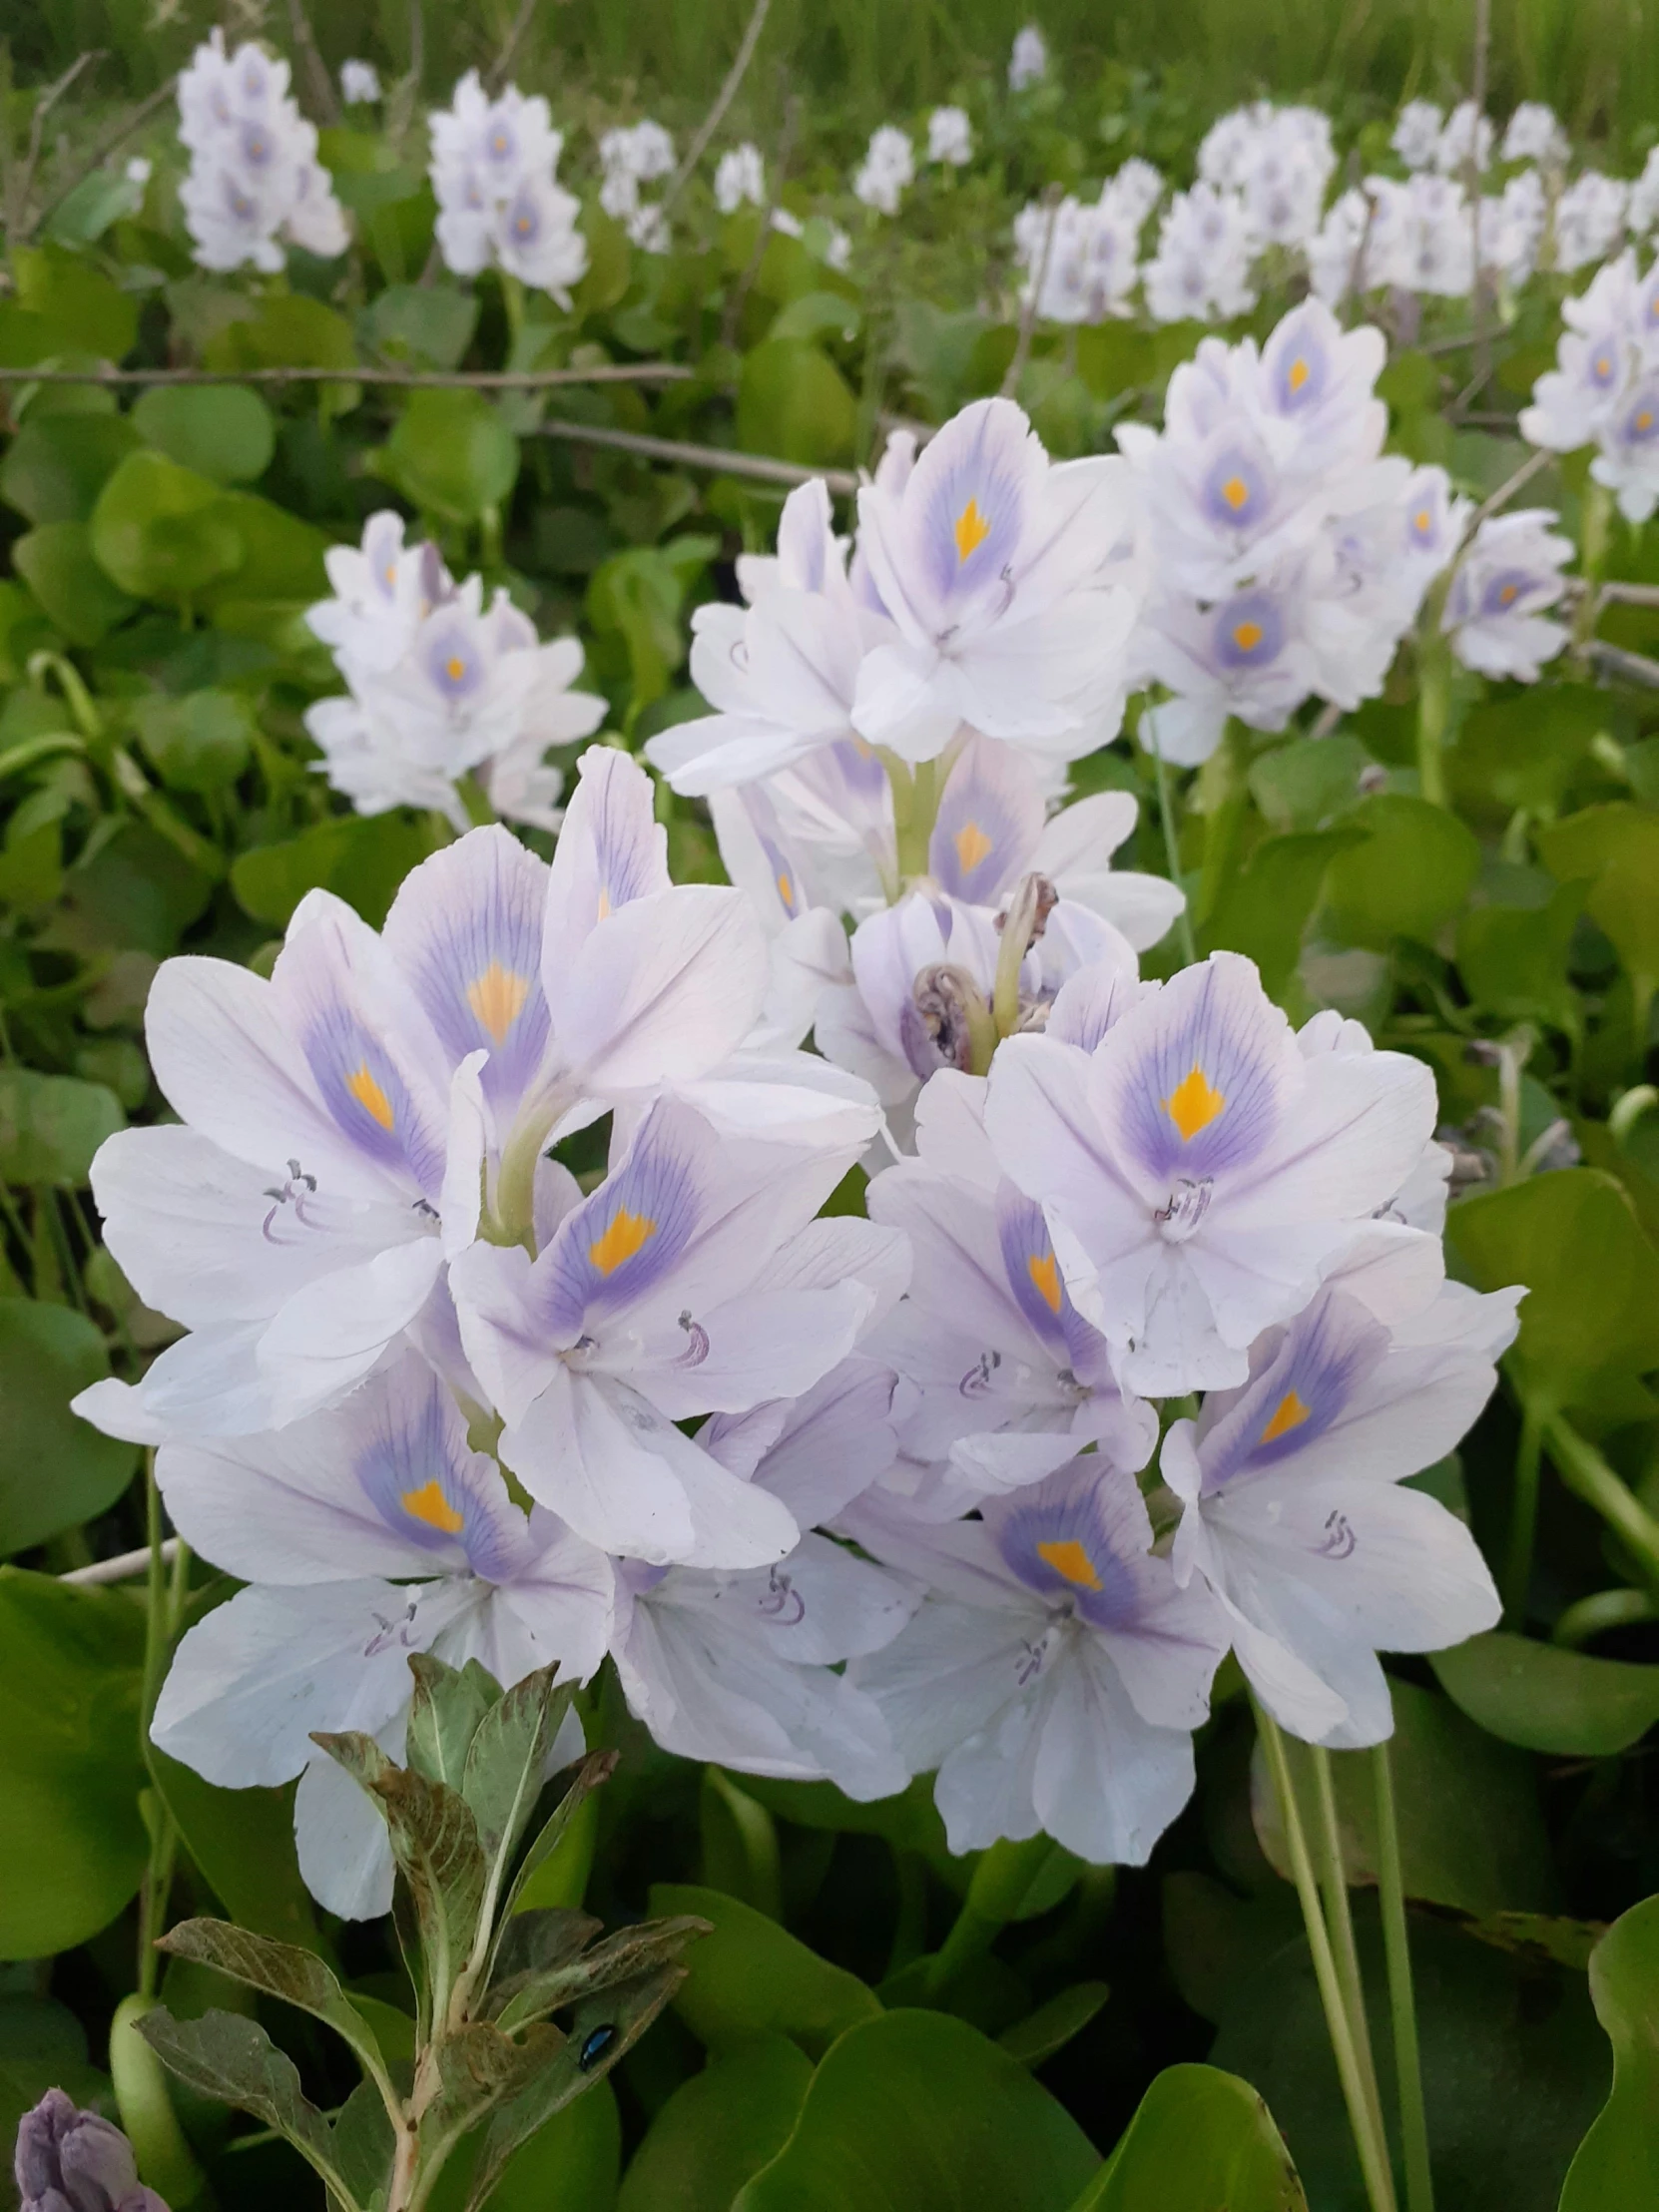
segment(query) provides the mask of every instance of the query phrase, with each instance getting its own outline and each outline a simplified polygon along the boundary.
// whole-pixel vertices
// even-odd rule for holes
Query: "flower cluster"
[[[457,83],[450,108],[430,116],[430,178],[438,206],[436,237],[446,267],[457,275],[473,276],[490,266],[569,306],[569,287],[580,279],[587,267],[587,245],[576,226],[580,204],[555,182],[563,142],[542,96],[526,98],[510,86],[493,98],[485,92],[474,69]]]
[[[571,688],[583,668],[582,648],[573,637],[540,644],[533,626],[499,587],[486,608],[480,576],[454,584],[432,544],[405,545],[401,517],[384,509],[367,519],[360,548],[333,547],[324,558],[335,596],[308,610],[309,627],[331,650],[348,692],[317,702],[305,712],[305,728],[322,753],[321,773],[366,816],[404,805],[438,810],[461,831],[471,819],[458,785],[469,778],[497,817],[550,830],[557,828],[561,775],[543,759],[547,750],[591,736],[605,715],[603,699]]]
[[[1387,415],[1374,388],[1385,354],[1381,332],[1367,325],[1345,333],[1322,302],[1312,297],[1282,320],[1262,348],[1210,339],[1169,380],[1163,431],[1124,424],[1118,442],[1136,470],[1153,558],[1153,588],[1133,645],[1137,672],[1173,695],[1153,711],[1142,731],[1168,761],[1193,766],[1213,753],[1229,716],[1260,730],[1278,731],[1310,696],[1350,709],[1381,690],[1399,639],[1415,619],[1429,585],[1457,550],[1466,509],[1452,498],[1444,471],[1381,455]]]
[[[717,167],[714,184],[715,202],[722,214],[730,215],[747,203],[758,207],[765,205],[766,194],[764,161],[759,149],[747,142],[722,154]]]
[[[1565,453],[1593,443],[1592,477],[1614,495],[1622,512],[1632,522],[1646,522],[1659,504],[1659,262],[1639,277],[1634,254],[1628,250],[1600,269],[1582,295],[1564,300],[1561,313],[1566,327],[1558,343],[1556,367],[1537,378],[1530,405],[1520,414],[1520,431],[1533,445]]]
[[[648,118],[633,126],[612,128],[602,135],[599,147],[603,176],[599,197],[602,210],[623,223],[632,242],[646,251],[660,254],[669,251],[669,233],[661,205],[641,198],[641,187],[671,177],[676,164],[673,137],[663,126]],[[759,198],[759,155],[754,156],[753,175],[757,189],[744,197]]]
[[[1048,73],[1049,58],[1046,42],[1039,28],[1029,23],[1017,33],[1012,46],[1007,75],[1009,90],[1018,92],[1042,81]]]
[[[328,176],[316,160],[317,136],[288,93],[289,68],[250,41],[228,55],[221,30],[216,28],[178,78],[180,138],[191,155],[191,167],[180,194],[197,262],[209,270],[228,271],[249,265],[270,274],[284,267],[284,242],[325,258],[344,252],[349,236]]]
[[[1139,275],[1140,235],[1147,216],[1162,194],[1162,179],[1151,164],[1134,157],[1107,181],[1096,201],[1084,203],[1068,195],[1050,208],[1032,203],[1015,219],[1015,260],[1027,275],[1025,293],[1037,292],[1036,311],[1043,319],[1065,323],[1093,323],[1132,312],[1131,295]]]
[[[904,191],[913,183],[915,171],[914,149],[907,133],[894,125],[879,126],[871,138],[862,163],[852,178],[851,189],[855,198],[865,206],[888,217],[896,214]]]

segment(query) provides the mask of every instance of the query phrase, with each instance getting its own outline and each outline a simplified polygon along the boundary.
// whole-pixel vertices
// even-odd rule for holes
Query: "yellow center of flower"
[[[1233,635],[1236,646],[1242,651],[1248,653],[1257,649],[1263,641],[1264,633],[1262,626],[1254,621],[1247,620],[1235,625]]]
[[[966,872],[975,868],[993,849],[992,840],[975,822],[969,821],[956,833],[952,841],[961,867]]]
[[[1652,412],[1645,408],[1636,415],[1634,422],[1634,426],[1638,433],[1644,434],[1651,429],[1654,419]]]
[[[608,888],[602,886],[599,893],[597,909],[597,919],[601,921],[609,917],[612,911],[612,903]]]
[[[1084,1545],[1076,1539],[1057,1539],[1038,1542],[1036,1548],[1038,1555],[1044,1562],[1072,1586],[1097,1591],[1102,1588],[1101,1579]]]
[[[464,1525],[464,1516],[449,1504],[437,1479],[433,1478],[419,1489],[402,1492],[399,1499],[404,1509],[413,1517],[443,1533],[452,1535],[461,1531]]]
[[[1310,374],[1310,368],[1305,358],[1298,356],[1290,365],[1287,375],[1287,381],[1292,392],[1299,392],[1307,381]]]
[[[1184,1142],[1190,1142],[1222,1112],[1226,1103],[1225,1095],[1210,1085],[1201,1067],[1196,1065],[1163,1103]]]
[[[1261,1444],[1269,1444],[1303,1424],[1310,1417],[1311,1409],[1293,1387],[1282,1397],[1258,1439]]]
[[[476,977],[466,991],[467,1003],[477,1019],[498,1046],[503,1042],[526,1002],[529,986],[527,977],[502,966],[499,961],[492,961],[486,970]]]
[[[1061,1289],[1055,1256],[1052,1252],[1039,1256],[1031,1256],[1027,1262],[1027,1271],[1031,1282],[1050,1311],[1058,1316],[1061,1306]]]
[[[976,499],[970,497],[956,518],[953,532],[959,563],[964,563],[977,548],[990,535],[991,524],[978,505]]]
[[[1222,495],[1227,504],[1236,512],[1242,509],[1248,502],[1250,495],[1249,486],[1242,476],[1235,474],[1224,481],[1221,487]]]
[[[462,657],[453,654],[446,661],[444,665],[445,674],[451,682],[459,682],[465,672],[465,663]]]
[[[1430,526],[1431,517],[1430,512],[1426,507],[1418,510],[1414,518],[1414,525],[1419,534],[1426,534]]]
[[[658,1223],[651,1218],[633,1214],[625,1207],[620,1207],[603,1234],[589,1246],[589,1259],[601,1275],[607,1278],[636,1254],[658,1232]]]
[[[1597,357],[1595,365],[1597,375],[1604,378],[1610,373],[1611,363],[1609,357],[1604,353]]]
[[[1518,588],[1513,582],[1502,585],[1498,596],[1502,604],[1506,606],[1512,603],[1517,596]]]
[[[794,892],[791,878],[787,872],[781,871],[776,878],[776,884],[782,901],[786,907],[794,907]]]
[[[526,213],[521,213],[515,218],[514,227],[516,234],[522,238],[530,233],[532,226],[532,218]]]
[[[384,1130],[391,1131],[394,1121],[394,1110],[385,1092],[371,1072],[365,1060],[347,1080],[347,1090],[356,1101]]]

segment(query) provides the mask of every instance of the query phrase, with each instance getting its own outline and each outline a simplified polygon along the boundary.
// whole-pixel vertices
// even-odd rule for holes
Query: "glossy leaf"
[[[244,1928],[280,1941],[317,1949],[318,1939],[312,1903],[299,1875],[293,1835],[293,1784],[279,1789],[228,1789],[213,1784],[150,1744],[147,1748],[150,1772],[180,1830],[185,1849],[228,1913]]]
[[[1210,2066],[1183,2065],[1166,2068],[1151,2085],[1102,2174],[1077,2199],[1072,2212],[1307,2212],[1307,2200],[1292,2160],[1263,2098],[1247,2082]]]
[[[237,2014],[213,2009],[194,2021],[175,2020],[163,2007],[146,2013],[137,2023],[140,2033],[174,2074],[200,2093],[220,2099],[250,2113],[280,2133],[327,2181],[335,2175],[330,2127],[322,2113],[303,2095],[296,2067],[256,2022]]]
[[[422,512],[448,522],[472,523],[506,499],[518,474],[519,445],[497,408],[478,391],[418,390],[410,397],[387,443],[376,457],[376,469]]]
[[[1606,1757],[1631,1747],[1659,1720],[1659,1666],[1630,1664],[1564,1648],[1496,1630],[1430,1657],[1437,1679],[1453,1702],[1492,1736],[1527,1749],[1560,1755]]]
[[[754,347],[744,358],[737,413],[739,443],[746,449],[818,467],[851,460],[856,418],[854,397],[838,369],[818,346],[799,338],[779,336]]]
[[[1546,864],[1560,880],[1588,879],[1587,911],[1612,941],[1629,971],[1651,980],[1659,975],[1659,813],[1628,803],[1620,802],[1592,808],[1539,828],[1536,844]]]
[[[155,387],[143,394],[132,409],[131,424],[147,444],[220,484],[254,482],[266,471],[276,449],[276,424],[269,407],[259,393],[241,385]]]
[[[741,2187],[781,2152],[795,2127],[813,2075],[812,2064],[792,2040],[768,2035],[711,2060],[705,2069],[684,2082],[661,2108],[628,2168],[619,2199],[619,2212],[728,2212]]]
[[[80,520],[44,523],[15,542],[11,560],[47,616],[71,643],[88,649],[99,644],[110,631],[134,611],[139,601],[114,583],[95,555],[90,528]]]
[[[654,1914],[699,1916],[714,1929],[692,1951],[689,1974],[676,2008],[701,2041],[718,2052],[761,2034],[784,2032],[815,2056],[823,2052],[847,2027],[880,2014],[880,2002],[864,1982],[821,1957],[764,1914],[719,1892],[685,1885],[653,1885],[650,1904]]]
[[[103,1335],[90,1320],[71,1308],[18,1298],[0,1299],[0,1555],[22,1551],[107,1510],[126,1489],[137,1466],[136,1447],[99,1433],[70,1410],[69,1399],[110,1372]],[[0,1073],[0,1113],[4,1102],[4,1075]]]
[[[130,453],[105,484],[90,520],[92,550],[113,583],[136,598],[181,603],[237,568],[243,557],[243,542],[223,509],[221,489],[209,479],[148,449]]]
[[[1589,1986],[1596,2014],[1614,2049],[1612,2094],[1573,2159],[1560,2200],[1560,2212],[1607,2212],[1659,2201],[1659,1899],[1650,1899],[1622,1915],[1599,1943],[1589,1962]]]
[[[1334,860],[1366,841],[1363,831],[1346,829],[1294,831],[1265,839],[1251,854],[1244,868],[1228,881],[1204,930],[1203,949],[1223,948],[1243,952],[1257,962],[1270,995],[1281,995],[1297,964],[1308,922],[1319,900]]]
[[[1455,815],[1426,801],[1395,794],[1380,794],[1362,801],[1348,820],[1370,833],[1364,843],[1334,856],[1327,878],[1327,906],[1336,933],[1349,944],[1384,949],[1400,935],[1428,944],[1461,906],[1479,866],[1479,844]]]
[[[230,870],[231,887],[240,905],[251,917],[281,930],[308,889],[324,887],[347,899],[372,926],[382,922],[402,877],[434,848],[429,825],[389,814],[367,818],[328,819],[280,842],[252,846],[237,857]]]

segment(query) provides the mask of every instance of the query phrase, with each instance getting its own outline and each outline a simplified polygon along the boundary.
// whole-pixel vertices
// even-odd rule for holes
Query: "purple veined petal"
[[[650,1292],[686,1248],[700,1227],[708,1179],[705,1157],[715,1139],[706,1122],[677,1102],[663,1100],[649,1110],[624,1161],[588,1199],[566,1216],[549,1251],[535,1293],[550,1326],[567,1335],[588,1317],[617,1312]]]
[[[479,1048],[490,1053],[481,1076],[485,1096],[504,1126],[539,1072],[548,1049],[549,1014],[539,979],[548,867],[505,830],[495,827],[476,830],[412,871],[396,895],[382,934],[387,949],[407,977],[453,1067]]]
[[[1388,1334],[1356,1300],[1328,1291],[1290,1325],[1269,1331],[1257,1344],[1251,1381],[1236,1390],[1211,1393],[1202,1409],[1197,1446],[1206,1495],[1283,1466],[1341,1420],[1387,1352]]]
[[[1024,867],[1043,828],[1043,801],[1031,768],[1009,747],[976,736],[963,748],[947,778],[929,844],[929,872],[947,894],[971,903],[991,905]]]
[[[1075,1459],[1035,1486],[985,1500],[982,1510],[1003,1564],[1029,1589],[1052,1604],[1068,1604],[1088,1625],[1102,1629],[1132,1629],[1147,1605],[1152,1528],[1134,1478],[1095,1456]]]
[[[1027,1323],[1059,1362],[1067,1359],[1066,1325],[1074,1315],[1041,1207],[1004,1180],[996,1196],[996,1228],[1010,1292]]]
[[[1253,962],[1225,952],[1178,974],[1154,997],[1133,1008],[1107,1032],[1092,1061],[1089,1090],[1099,1118],[1143,1176],[1156,1184],[1202,1191],[1215,1177],[1242,1172],[1268,1152],[1280,1129],[1286,1091],[1301,1071],[1288,1022],[1264,993]]]
[[[422,625],[414,646],[414,659],[434,699],[449,714],[458,714],[474,704],[488,683],[489,659],[479,634],[479,624],[463,604],[438,607]]]
[[[527,1523],[511,1501],[492,1462],[468,1449],[464,1425],[452,1397],[437,1377],[411,1359],[400,1363],[390,1377],[370,1382],[364,1393],[367,1402],[356,1413],[349,1465],[359,1487],[394,1534],[433,1556],[433,1563],[495,1581],[505,1580],[528,1550]]]
[[[1278,597],[1266,589],[1252,589],[1235,595],[1218,606],[1209,615],[1210,646],[1214,664],[1219,670],[1235,675],[1271,666],[1284,650],[1289,632],[1284,608]]]
[[[649,776],[631,757],[609,746],[593,745],[578,762],[578,782],[570,801],[552,863],[542,959],[561,974],[592,929],[622,906],[669,887],[666,829],[655,823],[653,789]]]
[[[1328,334],[1334,320],[1322,303],[1313,300],[1284,318],[1270,337],[1263,356],[1264,383],[1272,405],[1281,414],[1292,416],[1315,414],[1331,389],[1335,364]]]
[[[1276,486],[1262,454],[1249,442],[1237,438],[1220,445],[1204,473],[1199,498],[1208,520],[1225,530],[1246,534],[1256,531],[1274,511]]]
[[[879,595],[896,611],[904,603],[914,610],[934,645],[944,644],[966,619],[995,620],[1012,595],[1007,573],[1016,563],[1046,472],[1046,455],[1024,414],[1010,401],[989,398],[964,408],[924,449],[896,502],[872,486],[859,495],[860,520],[879,501],[882,524],[898,523],[895,534],[878,525],[867,546]],[[892,561],[899,544],[910,573],[900,578]]]

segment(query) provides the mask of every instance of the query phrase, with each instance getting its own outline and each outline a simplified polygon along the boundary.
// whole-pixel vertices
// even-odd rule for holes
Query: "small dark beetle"
[[[615,2038],[617,2030],[614,2024],[606,2023],[591,2029],[582,2042],[578,2058],[579,2070],[586,2072],[594,2066]]]

